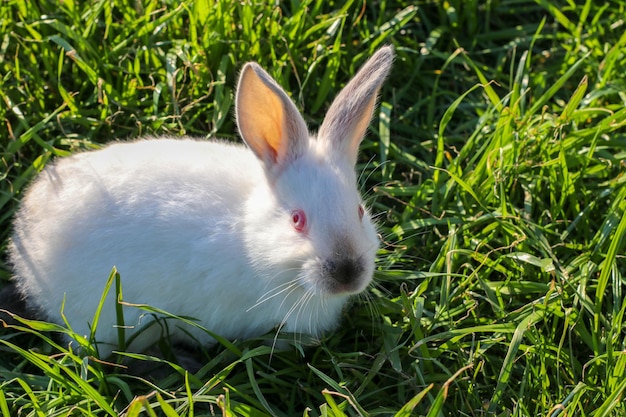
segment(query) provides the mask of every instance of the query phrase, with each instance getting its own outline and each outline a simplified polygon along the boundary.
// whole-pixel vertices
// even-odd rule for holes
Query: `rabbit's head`
[[[357,189],[357,177],[355,171],[358,149],[373,114],[379,89],[390,69],[394,56],[392,47],[383,47],[375,53],[340,93],[330,107],[317,135],[310,135],[305,122],[293,103],[279,85],[258,64],[250,63],[243,68],[238,85],[236,101],[237,122],[242,137],[262,163],[267,181],[265,186],[252,192],[247,204],[245,224],[248,254],[258,270],[276,285],[289,292],[300,286],[306,293],[324,296],[345,296],[363,291],[371,281],[379,242],[374,225]]]

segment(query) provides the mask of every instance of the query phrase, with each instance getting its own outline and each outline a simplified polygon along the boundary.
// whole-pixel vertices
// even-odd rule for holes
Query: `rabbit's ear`
[[[240,134],[259,159],[263,161],[270,172],[280,171],[286,162],[296,158],[307,148],[308,138],[308,132],[306,124],[296,107],[281,87],[256,63],[249,63],[244,66],[238,83],[236,99],[236,118]]]
[[[318,138],[329,143],[330,148],[334,150],[335,157],[348,158],[348,162],[354,165],[357,159],[358,148],[364,136],[371,119],[376,103],[378,91],[390,71],[394,56],[393,46],[386,46],[379,49],[363,66],[333,101],[321,126],[318,133]]]

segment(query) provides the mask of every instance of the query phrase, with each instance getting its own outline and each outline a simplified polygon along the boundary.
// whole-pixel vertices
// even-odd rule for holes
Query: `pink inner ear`
[[[359,219],[362,220],[364,215],[364,209],[362,205],[360,204],[359,203],[358,210]]]
[[[275,164],[278,162],[278,150],[272,146],[273,145],[268,142],[268,146],[266,151],[266,154],[270,161]]]
[[[237,120],[242,137],[259,158],[265,161],[276,162],[281,148],[285,148],[286,132],[284,132],[286,118],[284,104],[279,94],[271,88],[272,83],[262,78],[266,75],[263,70],[254,66],[246,66],[240,80],[237,94]]]
[[[265,136],[264,138],[267,145],[266,148],[267,155],[273,162],[277,162],[279,149],[282,146],[286,146],[283,142],[284,138],[283,133],[282,117],[283,115],[281,110],[279,118],[266,119],[263,121],[266,126],[262,127]],[[279,104],[282,111],[282,104],[278,103]]]

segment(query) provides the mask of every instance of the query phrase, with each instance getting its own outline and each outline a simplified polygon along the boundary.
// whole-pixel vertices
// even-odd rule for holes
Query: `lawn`
[[[257,61],[288,91],[314,131],[336,93],[379,46],[393,43],[397,57],[390,77],[385,84],[357,165],[361,189],[377,221],[382,242],[373,285],[350,305],[339,327],[316,344],[277,352],[257,339],[198,348],[205,366],[195,373],[186,372],[183,364],[140,356],[142,362],[164,361],[165,372],[147,379],[92,357],[84,357],[55,337],[71,328],[31,320],[0,330],[0,415],[5,416],[212,416],[626,416],[626,77],[626,0],[596,1],[553,0],[324,2],[309,0],[280,3],[148,0],[38,1],[7,0],[0,3],[0,287],[11,278],[5,254],[13,216],[27,183],[51,160],[113,141],[160,134],[238,139],[234,125],[233,93],[239,70],[246,61]]]

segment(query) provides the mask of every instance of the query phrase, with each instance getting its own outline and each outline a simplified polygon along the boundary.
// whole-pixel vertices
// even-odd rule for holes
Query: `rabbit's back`
[[[97,152],[86,152],[61,160],[45,169],[28,190],[15,221],[10,251],[18,285],[24,294],[50,318],[59,321],[60,307],[65,297],[66,316],[80,319],[85,323],[71,323],[81,330],[92,319],[107,277],[114,265],[121,272],[125,300],[146,303],[166,310],[195,317],[206,315],[206,300],[214,293],[226,298],[238,296],[233,293],[232,277],[241,274],[241,259],[231,259],[243,252],[242,238],[237,225],[247,196],[263,177],[259,163],[245,147],[222,142],[164,139],[113,144]],[[215,302],[214,317],[229,317]],[[103,322],[102,326],[113,331],[113,323]],[[229,324],[221,322],[220,326],[228,333]],[[139,318],[131,313],[130,322]],[[107,308],[113,308],[110,299]]]

